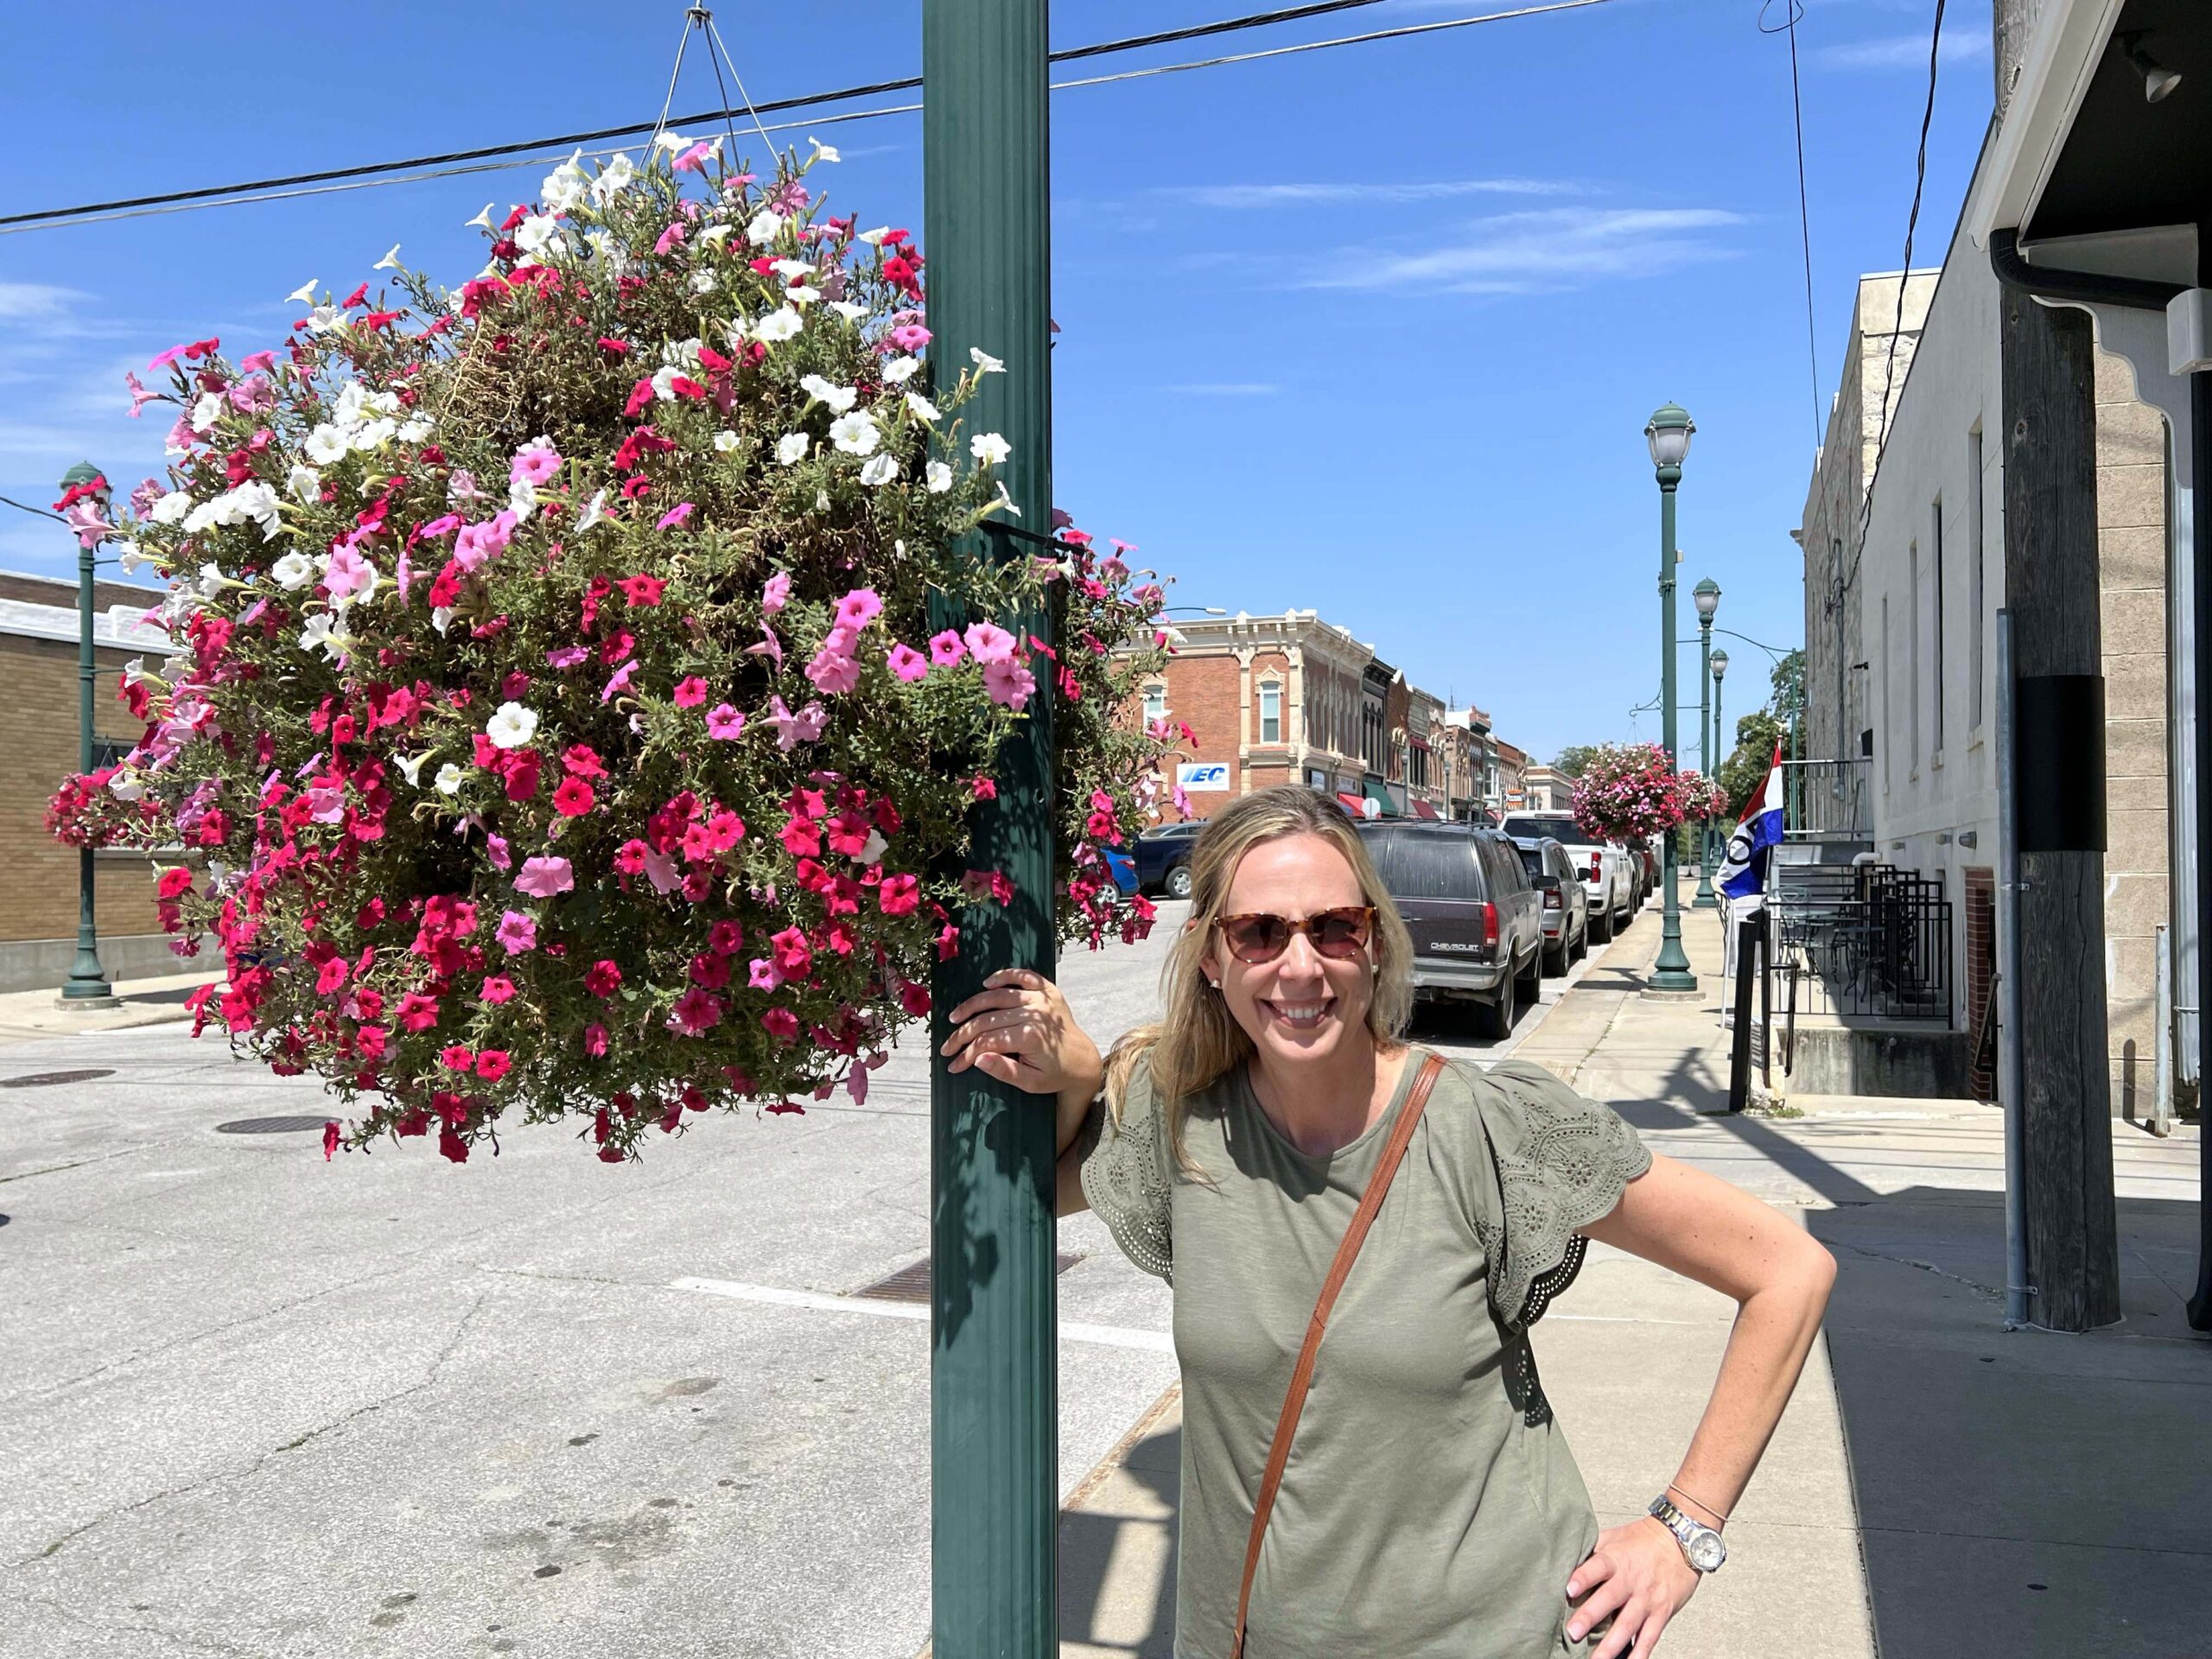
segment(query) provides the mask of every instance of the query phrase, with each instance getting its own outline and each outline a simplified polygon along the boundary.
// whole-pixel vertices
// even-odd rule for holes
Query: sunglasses
[[[1375,912],[1371,906],[1360,906],[1325,910],[1303,919],[1294,919],[1264,912],[1224,916],[1217,920],[1230,953],[1241,962],[1255,965],[1274,961],[1287,950],[1294,934],[1304,933],[1319,956],[1340,960],[1361,957],[1368,945]]]

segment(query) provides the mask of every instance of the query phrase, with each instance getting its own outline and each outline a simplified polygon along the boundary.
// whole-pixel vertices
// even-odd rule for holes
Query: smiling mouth
[[[1332,1011],[1337,1000],[1333,995],[1319,999],[1297,1002],[1291,1002],[1270,999],[1260,999],[1260,1004],[1272,1019],[1294,1031],[1311,1031],[1319,1027]]]

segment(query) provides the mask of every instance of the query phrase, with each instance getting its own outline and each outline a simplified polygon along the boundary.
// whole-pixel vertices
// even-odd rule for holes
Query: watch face
[[[1725,1547],[1719,1536],[1711,1530],[1700,1529],[1691,1539],[1687,1552],[1692,1565],[1700,1572],[1707,1573],[1716,1570],[1726,1557]]]

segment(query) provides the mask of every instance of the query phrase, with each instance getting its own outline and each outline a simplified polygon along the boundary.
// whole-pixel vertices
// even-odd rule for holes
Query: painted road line
[[[931,1317],[927,1306],[874,1300],[741,1282],[687,1276],[672,1281],[669,1287],[754,1302],[818,1311],[925,1321]],[[1058,1336],[1065,1340],[1173,1354],[1175,1351],[1170,1333],[1061,1320],[1058,1326]]]

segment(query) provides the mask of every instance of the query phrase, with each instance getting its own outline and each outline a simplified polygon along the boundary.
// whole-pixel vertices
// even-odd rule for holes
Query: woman
[[[1532,1065],[1447,1065],[1415,1095],[1430,1055],[1399,1036],[1410,1011],[1410,940],[1346,816],[1319,794],[1294,785],[1243,797],[1211,821],[1193,848],[1192,914],[1165,970],[1165,1020],[1126,1036],[1104,1062],[1051,982],[1021,969],[998,974],[952,1014],[951,1063],[1058,1099],[1060,1213],[1094,1207],[1135,1263],[1170,1281],[1185,1391],[1176,1652],[1179,1659],[1233,1659],[1241,1628],[1253,1659],[1532,1659],[1540,1655],[1646,1656],[1723,1550],[1718,1536],[1771,1433],[1819,1325],[1834,1264],[1799,1227],[1723,1181],[1645,1150],[1627,1124]],[[1651,1516],[1603,1530],[1539,1385],[1526,1328],[1574,1274],[1588,1237],[1628,1250],[1732,1296],[1740,1308],[1704,1420]],[[1264,1474],[1318,1296],[1379,1160],[1398,1141],[1405,1148],[1326,1322],[1270,1511],[1253,1535]]]

